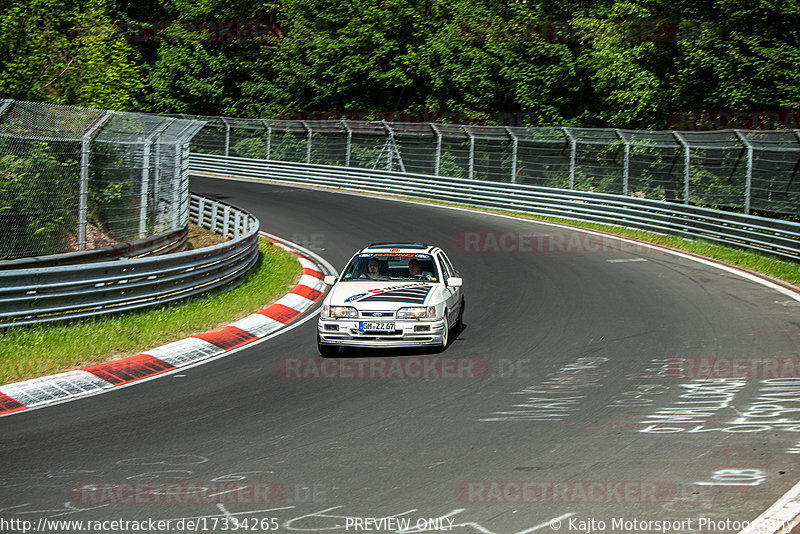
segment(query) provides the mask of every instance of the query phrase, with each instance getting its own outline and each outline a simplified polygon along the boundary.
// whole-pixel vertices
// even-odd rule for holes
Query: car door
[[[444,252],[442,251],[437,253],[437,260],[439,264],[445,286],[445,298],[446,306],[449,312],[448,320],[452,326],[454,320],[457,316],[461,303],[461,287],[454,288],[449,286],[447,282],[450,277],[458,276],[452,265]]]

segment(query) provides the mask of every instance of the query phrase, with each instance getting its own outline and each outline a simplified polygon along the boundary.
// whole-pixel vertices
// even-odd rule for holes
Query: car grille
[[[361,318],[381,318],[394,317],[394,311],[361,311],[360,314]]]

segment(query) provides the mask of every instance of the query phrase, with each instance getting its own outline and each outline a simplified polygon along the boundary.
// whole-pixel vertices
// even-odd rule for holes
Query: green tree
[[[101,0],[90,0],[83,2],[52,0],[12,0],[7,9],[0,11],[0,69],[4,73],[0,80],[0,93],[12,98],[80,106],[122,110],[137,108],[136,95],[141,89],[140,69],[132,57],[132,50],[107,15],[105,2]]]

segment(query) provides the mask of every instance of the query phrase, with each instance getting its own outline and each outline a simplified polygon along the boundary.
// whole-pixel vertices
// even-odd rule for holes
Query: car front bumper
[[[417,346],[436,346],[441,345],[444,329],[444,319],[428,321],[404,321],[394,320],[395,326],[394,330],[385,332],[371,331],[364,331],[359,326],[364,322],[351,319],[339,319],[319,318],[318,323],[318,330],[320,343],[332,346],[365,347],[382,347],[387,348]]]

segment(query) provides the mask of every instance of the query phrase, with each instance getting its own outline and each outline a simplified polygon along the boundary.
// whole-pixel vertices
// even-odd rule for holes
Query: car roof
[[[377,252],[381,251],[398,252],[418,252],[432,253],[437,247],[429,245],[425,243],[393,242],[388,243],[373,243],[361,250],[361,252]]]

